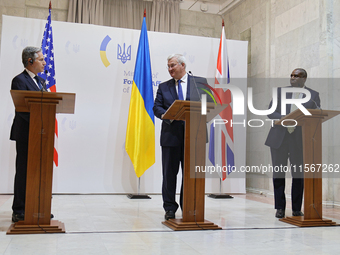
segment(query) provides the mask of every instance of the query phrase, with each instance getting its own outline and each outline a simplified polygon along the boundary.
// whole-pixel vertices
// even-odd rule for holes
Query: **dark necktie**
[[[40,80],[38,76],[35,76],[34,78],[37,82],[38,86],[41,91],[42,88],[42,84],[41,86]]]
[[[179,100],[184,100],[182,88],[181,84],[181,80],[178,80],[178,96]]]

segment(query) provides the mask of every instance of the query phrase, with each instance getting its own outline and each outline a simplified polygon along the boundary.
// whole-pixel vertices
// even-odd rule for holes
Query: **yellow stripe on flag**
[[[155,131],[154,124],[150,117],[145,108],[144,101],[134,81],[133,80],[129,112],[125,148],[134,166],[137,177],[142,176],[145,171],[151,166],[155,163]]]

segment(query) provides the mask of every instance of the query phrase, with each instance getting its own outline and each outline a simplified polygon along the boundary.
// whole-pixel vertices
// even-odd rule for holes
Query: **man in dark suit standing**
[[[303,159],[302,136],[302,130],[300,126],[294,127],[284,127],[281,125],[274,125],[270,130],[265,144],[270,147],[273,167],[278,167],[287,166],[287,160],[289,159],[291,168],[292,180],[292,188],[291,192],[293,216],[303,216],[301,210],[304,186],[303,171]],[[285,191],[285,171],[274,171],[273,174],[274,196],[275,201],[276,217],[281,218],[285,217],[286,200],[284,191]],[[292,71],[290,82],[292,87],[308,89],[311,94],[311,98],[308,102],[301,104],[308,109],[320,108],[320,102],[319,93],[305,86],[305,84],[307,77],[307,73],[303,68],[298,68]],[[267,116],[271,119],[281,119],[284,115],[281,114],[281,88],[278,88],[278,94],[277,109],[271,114]],[[287,93],[287,99],[298,98],[302,98],[306,96],[302,93],[295,92],[293,93]],[[287,104],[286,109],[287,114],[295,110],[296,106]],[[272,103],[271,101],[269,108],[271,107]]]
[[[14,183],[14,196],[12,208],[13,212],[11,221],[16,222],[20,220],[24,220],[25,205],[26,187],[27,163],[28,152],[29,124],[30,114],[22,112],[15,112],[15,116],[13,122],[11,130],[10,139],[16,141],[16,150],[17,154],[16,159],[16,171]],[[30,46],[23,49],[22,56],[22,60],[25,70],[12,79],[11,90],[22,90],[39,91],[43,89],[44,80],[36,74],[43,72],[46,64],[44,57],[40,48]]]
[[[160,142],[162,147],[162,172],[163,178],[162,187],[163,207],[165,211],[165,220],[175,218],[175,213],[179,206],[175,200],[177,176],[179,169],[179,164],[181,164],[182,172],[183,175],[184,159],[184,122],[182,121],[163,120],[162,125]],[[167,110],[175,100],[184,100],[199,101],[203,91],[197,88],[202,87],[208,82],[205,78],[191,76],[186,73],[186,65],[184,56],[177,54],[172,54],[167,58],[168,64],[167,63],[169,74],[173,78],[159,85],[153,109],[155,116],[161,119]],[[182,209],[183,191],[183,179],[180,195],[180,205]]]

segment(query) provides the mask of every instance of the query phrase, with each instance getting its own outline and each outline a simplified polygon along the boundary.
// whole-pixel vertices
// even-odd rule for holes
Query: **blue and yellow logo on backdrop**
[[[111,38],[107,35],[102,42],[100,48],[100,53],[101,59],[103,63],[106,66],[104,67],[108,67],[110,64],[109,60],[107,59],[106,50],[108,44],[111,40]]]
[[[122,46],[118,44],[117,49],[117,59],[120,60],[124,65],[127,61],[131,60],[131,45],[127,46],[124,42],[123,47]],[[100,56],[103,63],[105,67],[108,67],[110,64],[109,60],[108,60],[106,52],[107,48],[108,45],[111,40],[111,38],[107,35],[103,40],[100,47]]]
[[[126,51],[125,48],[125,42],[122,49],[121,45],[118,44],[117,53],[117,59],[122,60],[120,61],[124,64],[129,60],[131,60],[131,45],[127,47]]]

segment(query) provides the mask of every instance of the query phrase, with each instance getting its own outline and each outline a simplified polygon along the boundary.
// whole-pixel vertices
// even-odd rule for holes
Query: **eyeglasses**
[[[306,78],[303,73],[299,72],[301,73],[295,74],[292,73],[290,76],[292,78]]]
[[[167,66],[166,69],[168,70],[173,68],[179,64],[177,62],[176,64],[172,64]]]

